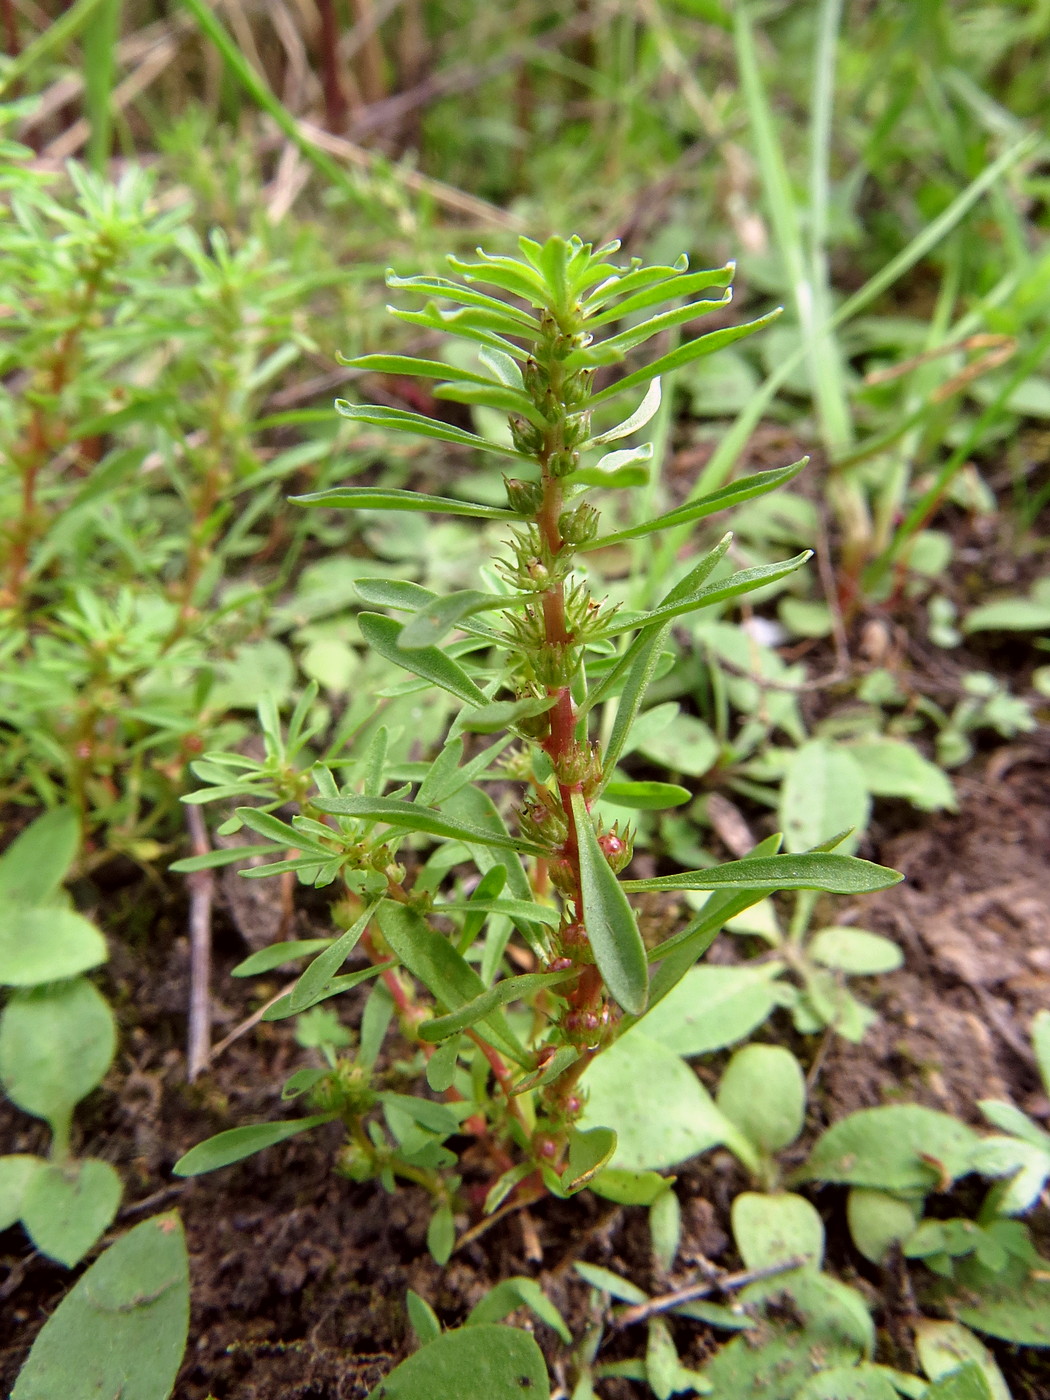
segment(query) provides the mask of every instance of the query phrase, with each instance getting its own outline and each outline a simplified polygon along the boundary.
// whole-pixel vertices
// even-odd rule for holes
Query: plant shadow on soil
[[[304,1058],[287,1025],[261,1026],[236,1042],[195,1086],[186,1085],[181,1045],[187,985],[184,907],[160,908],[153,929],[113,947],[105,985],[123,1025],[118,1067],[79,1112],[80,1149],[115,1162],[126,1180],[125,1205],[115,1227],[126,1228],[155,1209],[177,1205],[187,1228],[193,1280],[192,1330],[175,1400],[360,1400],[411,1346],[403,1304],[407,1287],[426,1297],[446,1325],[456,1325],[497,1279],[518,1273],[536,1276],[578,1336],[589,1316],[589,1290],[571,1270],[577,1258],[602,1264],[655,1291],[691,1281],[690,1257],[735,1265],[727,1228],[730,1201],[748,1183],[732,1157],[717,1151],[684,1166],[678,1177],[684,1232],[677,1272],[654,1278],[644,1211],[616,1209],[586,1193],[569,1202],[547,1201],[523,1219],[511,1214],[440,1269],[426,1253],[427,1199],[416,1187],[388,1196],[379,1187],[355,1185],[331,1171],[340,1136],[333,1126],[288,1142],[234,1168],[184,1184],[171,1178],[170,1167],[196,1141],[222,1128],[276,1116],[278,1085]],[[960,813],[928,817],[876,842],[879,859],[906,872],[908,883],[855,905],[856,920],[897,938],[907,953],[905,968],[870,984],[881,1017],[860,1047],[833,1040],[813,1092],[801,1156],[823,1126],[856,1109],[894,1101],[920,1102],[978,1123],[977,1098],[1006,1097],[1040,1119],[1050,1113],[1024,1031],[1036,1009],[1050,1004],[1050,751],[1036,738],[983,756],[959,779]],[[70,1286],[71,1274],[31,1251],[18,1228],[0,1235],[0,1391],[7,1394],[37,1330]],[[845,1240],[842,1193],[829,1187],[814,1197],[829,1226],[829,1265],[866,1292],[894,1361],[907,1366],[907,1292],[872,1267],[861,1271]],[[217,1038],[252,1009],[261,989],[225,976],[242,951],[230,926],[218,928]],[[1045,1400],[1050,1391],[1047,1354],[1003,1346],[995,1348],[1016,1400]],[[6,1151],[44,1150],[45,1130],[4,1103],[0,1108],[0,1138]],[[718,1342],[701,1324],[675,1322],[682,1358],[698,1365]],[[640,1354],[645,1335],[617,1334],[602,1359]],[[566,1354],[554,1335],[537,1322],[536,1335],[552,1363]],[[619,1381],[602,1383],[609,1400],[626,1400],[640,1388]],[[108,901],[141,908],[141,888],[109,892]],[[734,958],[737,940],[723,938],[713,952],[719,962]],[[773,1020],[762,1034],[795,1043],[782,1021]],[[710,1084],[718,1077],[707,1064],[699,1071]]]

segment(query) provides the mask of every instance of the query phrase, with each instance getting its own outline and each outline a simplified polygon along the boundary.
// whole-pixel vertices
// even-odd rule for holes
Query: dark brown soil
[[[571,1270],[578,1258],[604,1264],[654,1291],[690,1281],[696,1256],[736,1266],[727,1230],[729,1203],[747,1183],[733,1158],[718,1151],[688,1165],[678,1177],[685,1232],[676,1275],[655,1278],[643,1212],[616,1208],[585,1193],[569,1202],[550,1201],[502,1220],[440,1270],[425,1249],[428,1201],[413,1187],[388,1197],[379,1187],[355,1185],[332,1172],[340,1136],[334,1125],[289,1142],[239,1166],[188,1183],[173,1179],[170,1167],[192,1144],[225,1127],[277,1116],[282,1079],[308,1059],[284,1024],[258,1026],[221,1054],[211,1074],[188,1086],[182,1047],[187,990],[186,909],[156,888],[112,883],[94,894],[103,926],[116,931],[104,982],[122,1024],[121,1053],[106,1083],[78,1111],[79,1150],[113,1161],[127,1182],[119,1229],[162,1207],[179,1206],[192,1254],[193,1308],[189,1345],[175,1395],[185,1400],[360,1400],[410,1347],[403,1298],[410,1287],[428,1299],[446,1325],[456,1325],[494,1282],[513,1273],[536,1276],[578,1337],[588,1319],[589,1291]],[[858,1108],[896,1101],[921,1102],[979,1124],[978,1098],[1006,1098],[1045,1122],[1050,1112],[1027,1037],[1032,1015],[1050,1002],[1050,745],[1040,733],[984,755],[958,779],[960,813],[926,818],[907,809],[881,811],[867,855],[903,870],[908,882],[838,914],[894,936],[906,951],[906,968],[869,985],[881,1018],[859,1047],[835,1038],[827,1047],[799,1046],[783,1018],[766,1029],[819,1063],[803,1149],[829,1123]],[[70,1273],[31,1252],[19,1228],[0,1235],[0,1392],[7,1394],[36,1332],[70,1286]],[[903,1296],[873,1270],[857,1274],[844,1238],[841,1197],[829,1189],[814,1196],[829,1223],[829,1263],[867,1291],[892,1361],[911,1364],[892,1344],[907,1333]],[[228,978],[244,948],[228,911],[218,919],[217,1039],[278,988]],[[1047,1353],[996,1350],[1017,1400],[1048,1400],[1050,1383]],[[0,1151],[41,1151],[46,1130],[0,1101]],[[682,1359],[698,1364],[716,1341],[699,1323],[675,1323]],[[567,1351],[547,1328],[523,1315],[512,1320],[534,1328],[557,1380],[566,1376]],[[607,1357],[639,1355],[644,1334],[617,1336]],[[602,1395],[619,1400],[642,1392],[627,1382],[605,1382]],[[298,912],[299,936],[313,934],[310,911]],[[1035,1214],[1036,1233],[1047,1230],[1044,1210]],[[736,956],[730,941],[714,958]]]

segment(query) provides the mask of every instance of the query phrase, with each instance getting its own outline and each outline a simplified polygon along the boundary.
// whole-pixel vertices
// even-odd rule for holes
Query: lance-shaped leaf
[[[546,426],[546,421],[535,407],[532,401],[523,391],[500,385],[480,385],[475,383],[456,380],[450,380],[437,386],[434,391],[434,397],[438,399],[490,408],[503,413],[521,415],[541,429]]]
[[[523,376],[519,367],[514,359],[500,351],[484,346],[478,350],[478,360],[498,382],[512,389],[522,390],[524,386]]]
[[[478,974],[444,937],[429,927],[417,913],[406,906],[386,901],[380,906],[377,917],[384,939],[398,959],[449,1012],[456,1011],[485,993],[486,989]],[[524,1068],[530,1063],[530,1056],[510,1029],[499,1006],[488,1012],[481,1021],[487,1038],[496,1048]]]
[[[519,297],[537,307],[546,307],[547,295],[543,280],[535,271],[514,258],[498,255],[489,255],[478,247],[479,262],[468,262],[451,255],[447,258],[449,265],[469,283],[480,283],[497,287]]]
[[[423,647],[410,650],[401,648],[399,641],[405,625],[382,615],[367,612],[359,615],[358,622],[364,640],[371,649],[405,669],[454,695],[471,706],[480,707],[487,703],[487,697],[457,662],[436,647]]]
[[[812,551],[807,550],[786,561],[737,571],[725,579],[698,590],[688,597],[662,605],[649,613],[631,614],[617,614],[601,635],[607,637],[672,618],[743,595],[787,576],[812,558]]]
[[[289,1007],[292,1012],[297,1012],[314,1003],[317,994],[322,991],[360,941],[375,911],[374,905],[367,908],[348,930],[323,950],[303,972],[289,998]]]
[[[233,1164],[269,1147],[335,1119],[334,1113],[324,1113],[301,1119],[242,1126],[218,1134],[191,1148],[171,1169],[176,1176],[196,1176]]]
[[[511,1091],[511,1097],[516,1096],[533,1089],[541,1088],[557,1079],[566,1069],[580,1058],[580,1052],[570,1046],[562,1046],[557,1049],[552,1057],[543,1065],[520,1080]]]
[[[461,311],[443,312],[432,302],[423,311],[415,312],[390,308],[393,315],[399,320],[456,336],[500,351],[516,358],[526,359],[528,352],[506,338],[508,334],[531,336],[524,328],[509,320],[487,311],[465,308]]]
[[[759,330],[772,322],[781,313],[779,308],[755,321],[711,332],[679,347],[646,366],[627,375],[590,399],[590,407],[594,408],[631,388],[672,372]]]
[[[345,400],[337,400],[335,406],[338,413],[349,420],[429,438],[528,461],[532,459],[510,447],[493,442],[444,422],[416,413],[380,405],[352,404]]]
[[[388,271],[386,282],[393,289],[407,289],[453,301],[463,306],[486,310],[503,319],[508,325],[512,323],[519,328],[515,333],[528,332],[536,336],[540,330],[539,321],[529,313],[500,299],[478,291],[452,279],[429,276],[414,276],[402,278]]]
[[[648,969],[645,949],[633,911],[622,886],[606,860],[582,794],[573,793],[572,805],[578,843],[584,927],[599,970],[611,994],[625,1011],[638,1014],[645,1008],[648,991]]]
[[[653,454],[653,443],[646,443],[636,447],[604,454],[594,466],[578,468],[572,475],[572,483],[613,488],[624,488],[642,485],[648,480],[649,470],[643,464],[651,461]]]
[[[711,299],[703,299],[664,311],[597,344],[574,352],[567,360],[567,365],[571,370],[580,364],[601,365],[615,363],[631,350],[661,332],[696,319],[712,310],[728,305],[732,298],[732,290],[726,289],[722,296]]]
[[[370,354],[352,358],[336,357],[347,367],[373,373],[400,376],[411,376],[447,380],[454,375],[461,380],[481,385],[492,385],[492,378],[468,370],[452,367],[450,363],[400,355]]]
[[[589,440],[584,446],[589,448],[599,446],[620,440],[641,429],[654,417],[660,406],[662,394],[661,381],[658,377],[650,385],[641,403],[631,415],[613,428]]]
[[[617,806],[640,810],[665,810],[689,802],[693,795],[690,790],[679,785],[653,780],[638,781],[614,781],[607,784],[601,795],[607,801]]]
[[[573,968],[563,972],[526,974],[505,979],[480,994],[455,1011],[422,1024],[418,1030],[422,1040],[433,1043],[444,1039],[482,1021],[494,1010],[545,988],[556,986],[577,975]]]
[[[732,280],[736,264],[731,262],[718,269],[700,271],[683,275],[682,271],[668,268],[640,269],[638,274],[629,274],[620,280],[618,286],[610,286],[607,293],[600,298],[593,294],[586,303],[585,310],[605,302],[610,295],[625,298],[616,301],[615,305],[600,314],[586,316],[589,329],[632,315],[653,305],[710,288],[727,287]],[[655,285],[650,285],[629,295],[624,295],[625,289],[629,291],[633,276],[637,279],[634,285],[641,287],[644,274],[652,273],[669,273],[670,283],[666,277]]]
[[[292,1008],[292,993],[287,993],[268,1006],[262,1015],[262,1021],[273,1022],[295,1015],[353,988],[395,967],[393,960],[369,966],[352,973],[332,977],[320,985],[310,998],[304,999]]]
[[[526,901],[506,898],[472,898],[468,900],[436,903],[431,909],[434,914],[462,913],[492,915],[501,915],[518,921],[538,922],[555,927],[561,922],[560,912],[549,906]],[[506,873],[504,867],[494,867],[494,871],[503,870],[503,879]]]
[[[876,891],[899,883],[904,878],[900,873],[856,857],[819,853],[804,853],[795,855],[751,856],[711,868],[651,878],[624,881],[622,886],[629,891],[656,890],[717,890],[732,889],[764,890],[811,889],[843,894],[858,894]]]
[[[382,510],[436,514],[445,514],[474,518],[505,520],[519,519],[515,512],[491,506],[448,498],[432,496],[413,491],[366,487],[340,487],[288,498],[292,503],[306,506],[364,510]]]
[[[335,940],[331,938],[312,939],[288,941],[269,945],[258,950],[233,968],[230,975],[237,977],[260,975],[304,958],[313,956],[332,945]]]
[[[741,478],[718,490],[652,519],[599,538],[579,546],[581,551],[592,550],[631,539],[644,537],[657,532],[695,521],[767,493],[790,481],[802,471],[810,460],[805,457],[787,467],[757,473]]]
[[[312,803],[318,810],[328,814],[381,821],[390,825],[441,837],[542,855],[545,850],[538,845],[452,817],[438,811],[404,799],[352,795],[338,798],[318,798]]]
[[[654,300],[669,300],[674,294],[665,284],[686,274],[688,269],[688,257],[683,252],[672,265],[643,266],[641,258],[632,258],[628,268],[617,268],[611,265],[594,269],[601,279],[584,301],[583,309],[588,319],[613,298],[624,298],[623,302],[617,301],[605,319],[614,320],[621,313],[620,306],[627,304],[627,298],[646,289],[653,289]]]
[[[617,663],[606,675],[581,707],[582,714],[615,692],[620,680],[624,677],[617,714],[605,759],[605,770],[610,773],[626,742],[658,663],[671,624],[657,618],[650,623],[640,624],[640,633]],[[671,607],[696,594],[724,556],[733,540],[728,532],[661,601],[659,607]]]
[[[436,597],[418,612],[405,626],[398,639],[397,646],[402,650],[417,650],[433,646],[465,618],[482,611],[507,608],[513,600],[507,597],[469,589],[460,590],[442,597]]]

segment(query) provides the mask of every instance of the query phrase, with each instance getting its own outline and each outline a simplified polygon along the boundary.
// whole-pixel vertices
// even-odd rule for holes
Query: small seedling
[[[0,1157],[0,1228],[20,1221],[36,1248],[70,1268],[81,1260],[113,1220],[123,1191],[119,1176],[107,1161],[74,1156],[71,1139],[74,1108],[101,1082],[116,1053],[116,1024],[106,1000],[82,973],[102,963],[108,956],[103,938],[89,921],[69,907],[61,886],[78,848],[78,822],[71,810],[60,808],[39,818],[16,839],[0,859],[0,984],[13,988],[0,1016],[0,1085],[16,1107],[47,1122],[52,1135],[48,1158],[23,1153]]]

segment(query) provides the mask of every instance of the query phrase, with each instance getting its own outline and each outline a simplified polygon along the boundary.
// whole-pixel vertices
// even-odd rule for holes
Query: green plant
[[[911,1104],[861,1110],[830,1127],[816,1143],[797,1179],[835,1182],[850,1187],[847,1214],[855,1245],[872,1262],[883,1263],[895,1247],[908,1259],[921,1260],[938,1281],[926,1289],[927,1301],[978,1331],[1022,1345],[1050,1347],[1048,1266],[1019,1218],[1038,1206],[1050,1174],[1050,1135],[1016,1107],[1004,1102],[983,1099],[978,1107],[1000,1134],[984,1138],[951,1116]],[[973,1173],[993,1181],[975,1218],[924,1213],[932,1195],[949,1191],[954,1182]],[[1032,1039],[1045,1088],[1050,1088],[1050,1013],[1042,1011],[1033,1020]]]
[[[73,806],[89,839],[146,861],[157,858],[174,813],[188,759],[210,743],[233,741],[229,712],[258,697],[259,591],[227,582],[232,562],[259,551],[265,529],[290,570],[302,540],[272,520],[282,478],[330,455],[333,441],[325,433],[285,449],[259,412],[273,382],[308,346],[290,311],[293,299],[326,278],[324,271],[302,277],[251,239],[234,248],[219,231],[204,240],[188,226],[189,207],[163,209],[150,178],[133,167],[114,185],[70,165],[67,179],[44,181],[27,167],[30,152],[7,143],[2,152],[5,199],[0,215],[0,297],[6,308],[0,372],[0,613],[0,696],[5,740],[0,753],[0,797],[11,803]],[[269,685],[290,687],[295,666],[278,643],[262,640]],[[253,503],[242,511],[237,496],[250,484]],[[265,583],[280,585],[281,567]]]
[[[192,801],[250,797],[223,829],[246,827],[269,843],[180,862],[175,869],[194,870],[239,858],[245,849],[291,855],[252,870],[255,879],[293,869],[307,884],[344,886],[342,935],[325,947],[266,1016],[277,1020],[375,977],[354,1056],[325,1045],[323,1065],[296,1073],[285,1094],[307,1093],[316,1111],[307,1118],[232,1129],[195,1147],[176,1167],[182,1175],[211,1170],[317,1124],[339,1118],[348,1130],[340,1168],[355,1179],[412,1180],[433,1194],[430,1251],[442,1262],[451,1253],[461,1180],[449,1141],[466,1130],[484,1143],[491,1175],[480,1185],[485,1213],[591,1185],[623,1199],[654,1198],[666,1186],[654,1173],[604,1172],[617,1150],[616,1134],[599,1121],[583,1128],[585,1074],[650,1005],[660,1003],[702,955],[726,920],[774,889],[870,890],[895,882],[894,873],[825,848],[783,856],[774,837],[751,856],[724,866],[635,880],[617,878],[631,859],[631,831],[602,815],[604,799],[643,810],[679,803],[687,789],[613,777],[676,619],[744,594],[795,569],[807,557],[726,574],[727,536],[697,560],[685,560],[657,606],[641,613],[591,597],[587,556],[624,540],[642,539],[763,493],[783,475],[748,477],[684,508],[601,532],[597,508],[581,498],[589,487],[628,487],[645,482],[651,446],[605,450],[643,427],[660,404],[660,376],[745,336],[769,320],[712,331],[600,385],[596,376],[662,331],[684,325],[727,301],[732,267],[689,273],[684,259],[669,267],[611,263],[616,244],[600,248],[554,237],[542,245],[522,239],[522,256],[451,262],[460,279],[390,276],[391,285],[431,299],[424,310],[396,313],[409,324],[452,333],[477,349],[478,370],[400,355],[369,355],[350,362],[359,369],[436,379],[435,397],[509,415],[502,442],[408,410],[342,402],[339,411],[350,419],[509,459],[519,476],[505,481],[506,507],[384,488],[346,487],[299,498],[313,507],[421,512],[503,522],[510,531],[508,552],[487,575],[488,590],[464,589],[442,597],[398,578],[362,579],[357,588],[365,603],[407,614],[406,622],[369,610],[358,619],[367,648],[409,674],[397,693],[451,695],[460,709],[434,758],[404,762],[386,725],[373,725],[362,752],[310,762],[314,692],[304,694],[283,737],[275,705],[263,710],[266,762],[231,754],[207,755],[196,770],[209,784]],[[702,913],[671,938],[647,949],[629,899],[633,891],[715,891]],[[373,1071],[394,1014],[440,1102],[380,1086]],[[483,785],[523,783],[525,798],[511,827]],[[270,968],[318,952],[292,943],[256,956],[242,971]],[[625,419],[612,422],[607,406],[634,390],[641,401]],[[272,812],[288,800],[300,807],[289,823]],[[342,975],[347,958],[364,952],[368,965]],[[525,944],[506,961],[514,928]],[[501,736],[479,748],[474,734]]]
[[[116,1049],[116,1023],[106,1000],[82,974],[108,957],[102,934],[64,900],[61,884],[78,850],[77,817],[65,808],[41,816],[14,841],[0,859],[0,984],[13,988],[0,1015],[0,1085],[16,1107],[47,1122],[53,1136],[47,1159],[23,1153],[0,1157],[0,1225],[6,1228],[19,1220],[38,1250],[71,1268],[83,1257],[113,1220],[123,1191],[119,1176],[110,1163],[93,1157],[79,1158],[72,1151],[72,1122],[75,1106],[101,1082],[111,1063]]]
[[[185,1346],[189,1322],[189,1275],[187,1249],[179,1216],[172,1213],[149,1218],[118,1239],[86,1270],[40,1331],[16,1382],[10,1400],[87,1400],[100,1395],[132,1397],[136,1400],[166,1400],[172,1392]]]

